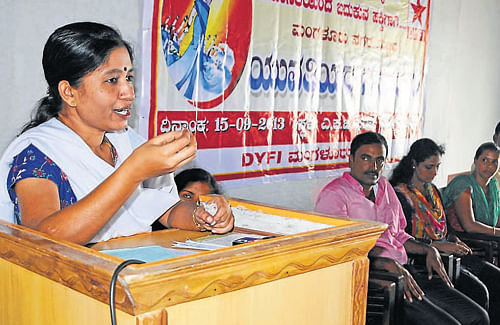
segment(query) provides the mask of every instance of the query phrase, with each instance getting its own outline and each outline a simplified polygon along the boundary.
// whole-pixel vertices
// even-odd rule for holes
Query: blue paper
[[[135,259],[140,260],[146,262],[152,262],[166,259],[196,253],[196,251],[176,249],[167,248],[160,246],[144,246],[142,247],[107,250],[103,250],[100,252],[107,254],[127,260],[130,259]]]

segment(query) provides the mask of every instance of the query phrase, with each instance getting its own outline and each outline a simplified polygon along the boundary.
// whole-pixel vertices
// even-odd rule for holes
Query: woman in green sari
[[[471,173],[457,176],[449,183],[444,192],[444,204],[450,225],[457,231],[462,232],[472,232],[493,235],[500,235],[499,213],[500,201],[498,184],[494,177],[498,170],[499,149],[493,142],[488,142],[483,144],[477,149],[474,160],[475,168]]]

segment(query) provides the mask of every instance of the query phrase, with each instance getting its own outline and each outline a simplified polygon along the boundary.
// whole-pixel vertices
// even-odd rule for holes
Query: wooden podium
[[[119,275],[116,287],[116,305],[117,325],[169,324],[174,325],[209,324],[213,325],[230,324],[346,324],[361,325],[365,323],[368,265],[367,253],[387,226],[383,224],[344,218],[330,218],[322,215],[261,205],[239,200],[230,200],[232,206],[288,218],[327,225],[323,229],[278,236],[274,238],[208,251],[202,251],[189,255],[126,267]],[[124,248],[154,245],[170,247],[174,240],[196,239],[209,234],[171,229],[114,239],[89,248],[59,240],[24,227],[0,222],[0,324],[76,325],[110,324],[109,289],[113,271],[124,260],[98,251],[103,249]],[[263,233],[252,229],[242,229],[250,233]]]

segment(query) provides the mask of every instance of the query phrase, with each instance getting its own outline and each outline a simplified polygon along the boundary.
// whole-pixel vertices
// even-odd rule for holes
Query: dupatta
[[[448,209],[454,202],[466,189],[470,189],[472,200],[473,211],[475,220],[479,221],[490,226],[496,226],[498,219],[500,202],[498,184],[495,178],[491,179],[488,185],[489,194],[487,198],[473,174],[458,175],[449,183],[444,192],[444,200],[445,208]]]
[[[414,186],[401,183],[394,188],[405,197],[414,210],[411,217],[412,225],[412,235],[418,238],[437,240],[445,238],[447,233],[446,218],[444,210],[437,188],[430,184],[425,184],[425,191],[423,194]]]

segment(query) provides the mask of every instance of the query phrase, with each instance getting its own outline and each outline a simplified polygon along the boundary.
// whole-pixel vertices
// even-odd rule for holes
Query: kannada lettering
[[[358,4],[354,5],[350,3],[344,3],[341,2],[337,3],[337,15],[352,18],[363,21],[368,21],[369,17],[369,8],[367,7],[362,7],[362,6]]]
[[[347,45],[345,44],[350,44],[354,46],[358,46],[371,49],[377,49],[384,50],[386,56],[390,56],[396,53],[398,49],[398,41],[393,41],[381,39],[376,39],[370,36],[357,34],[350,36],[345,32],[333,30],[329,27],[309,26],[294,23],[292,26],[292,36],[303,38],[313,39]],[[408,34],[410,38],[414,34]]]
[[[391,41],[380,39],[373,39],[372,37],[357,35],[357,34],[352,36],[352,40],[351,44],[355,46],[384,50],[386,56],[390,56],[396,53],[398,49],[398,41]]]
[[[322,149],[318,147],[314,150],[310,150],[290,151],[288,157],[288,162],[291,163],[309,162],[324,161],[331,161],[340,159],[345,160],[348,156],[350,152],[350,148],[338,148],[330,147],[326,149]]]
[[[321,131],[333,131],[344,130],[348,130],[350,129],[349,125],[348,120],[343,119],[340,117],[334,118],[324,117],[320,124]]]
[[[302,7],[308,9],[322,12],[331,13],[333,10],[333,0],[273,0],[273,2],[289,5],[289,6]]]
[[[311,39],[316,39],[324,41],[327,41],[335,43],[342,43],[346,44],[348,40],[348,34],[344,32],[340,32],[330,28],[330,27],[323,28],[319,27],[306,26],[299,24],[294,23],[292,26],[292,35],[295,37],[303,37]]]
[[[176,120],[170,121],[167,117],[161,121],[160,130],[162,133],[181,130],[185,129],[189,129],[190,132],[195,132],[204,133],[208,132],[208,125],[209,123],[207,119],[201,120],[192,120],[188,121],[184,120]]]
[[[383,114],[372,112],[366,112],[355,114],[332,112],[301,112],[277,111],[270,114],[266,112],[248,112],[243,110],[220,112],[213,111],[201,112],[170,111],[158,116],[158,131],[163,133],[186,128],[196,134],[199,149],[247,147],[291,145],[300,144],[295,150],[304,150],[303,144],[317,145],[324,150],[328,145],[341,141],[348,141],[356,134],[364,130],[393,130],[399,134],[405,135],[410,134],[420,120],[420,116],[392,113]],[[287,160],[288,152],[284,152],[280,155],[271,153],[267,156],[245,155],[247,165],[258,162],[265,163],[268,159],[272,162]],[[320,160],[325,159],[325,151],[320,152],[296,154],[292,155],[292,161],[296,155],[297,159],[308,160],[319,155]],[[272,151],[277,149],[271,148],[265,148]]]
[[[251,90],[257,92],[261,90],[267,91],[274,90],[281,92],[293,92],[297,91],[314,92],[319,88],[319,93],[333,95],[337,89],[337,78],[338,68],[336,63],[318,62],[313,58],[302,58],[298,61],[294,59],[276,58],[273,52],[263,59],[257,55],[253,56],[251,63],[250,84]],[[349,68],[344,67],[344,71]]]
[[[375,11],[375,9],[372,13],[372,19],[373,23],[379,24],[382,30],[384,26],[399,28],[397,27],[401,26],[399,24],[399,17],[396,15],[390,15],[385,13],[381,11]]]

